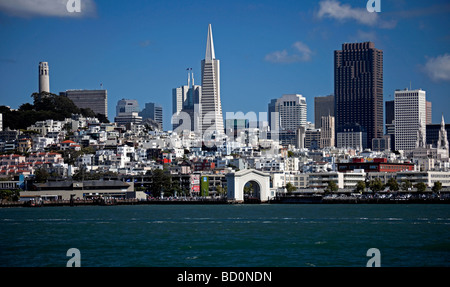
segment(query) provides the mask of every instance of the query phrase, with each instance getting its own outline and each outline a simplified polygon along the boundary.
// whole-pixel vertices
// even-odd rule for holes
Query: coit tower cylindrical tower
[[[40,62],[39,65],[39,93],[46,92],[50,93],[49,82],[49,69],[48,62]]]

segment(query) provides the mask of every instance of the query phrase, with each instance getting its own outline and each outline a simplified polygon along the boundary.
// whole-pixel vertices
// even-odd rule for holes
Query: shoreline
[[[301,197],[281,197],[275,198],[269,201],[262,202],[257,200],[238,202],[225,199],[211,199],[189,200],[151,200],[143,201],[132,199],[105,201],[83,200],[76,200],[72,202],[68,200],[52,201],[44,201],[38,204],[32,204],[28,201],[8,202],[4,202],[0,203],[0,208],[29,207],[47,207],[68,206],[72,207],[83,206],[108,206],[131,205],[218,205],[241,204],[328,204],[450,204],[450,198],[412,198],[408,199],[388,198],[356,198],[352,197],[344,198],[324,198],[320,196],[303,196]]]

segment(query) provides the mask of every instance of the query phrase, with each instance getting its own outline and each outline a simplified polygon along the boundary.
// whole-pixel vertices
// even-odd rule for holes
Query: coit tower
[[[39,93],[46,92],[50,93],[49,82],[49,69],[48,62],[40,62],[39,65]]]

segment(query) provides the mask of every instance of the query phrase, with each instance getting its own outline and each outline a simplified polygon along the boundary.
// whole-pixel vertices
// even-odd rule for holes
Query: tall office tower
[[[119,100],[116,106],[116,116],[113,121],[119,125],[126,125],[128,129],[127,123],[128,124],[139,124],[142,122],[142,118],[139,114],[140,110],[137,100],[124,99],[120,100]]]
[[[119,116],[120,113],[129,113],[133,112],[138,113],[140,112],[140,108],[138,103],[137,100],[125,99],[121,99],[123,100],[119,100],[116,106],[116,116]]]
[[[2,113],[0,113],[0,131],[3,131],[3,120]]]
[[[335,105],[336,131],[340,129],[345,125],[352,125],[359,124],[367,131],[367,141],[370,148],[373,138],[381,138],[383,134],[383,51],[375,48],[373,42],[365,42],[363,43],[347,43],[342,45],[342,50],[335,50],[334,55],[335,83]]]
[[[177,129],[180,125],[180,120],[183,126],[187,127],[184,121],[186,120],[190,121],[190,130],[195,131],[198,124],[199,111],[198,111],[201,92],[201,86],[195,85],[194,80],[194,75],[191,71],[192,69],[188,68],[188,79],[187,84],[179,87],[172,90],[172,124],[173,130]],[[187,114],[190,118],[185,118]],[[184,115],[181,114],[183,111]]]
[[[321,128],[322,118],[323,117],[330,116],[334,117],[335,115],[335,99],[334,95],[328,95],[330,96],[319,97],[315,97],[314,100],[314,121],[315,127],[316,129]]]
[[[426,92],[422,90],[410,90],[406,89],[404,90],[399,90],[395,91],[395,150],[411,151],[418,147],[425,147],[426,129]]]
[[[275,106],[278,99],[272,99],[268,105],[268,124],[271,130],[273,129],[277,129],[272,126],[272,125],[275,120],[272,119],[276,118],[275,110]]]
[[[386,101],[385,104],[385,134],[390,137],[390,145],[389,149],[391,150],[396,147],[395,146],[395,117],[394,100],[390,101]]]
[[[335,118],[332,116],[322,116],[321,119],[321,125],[320,144],[320,148],[333,147],[335,146]]]
[[[40,62],[39,65],[39,93],[44,92],[50,92],[49,75],[49,67],[48,62]]]
[[[162,128],[163,126],[163,110],[161,105],[160,104],[152,103],[146,103],[144,108],[139,114],[139,116],[141,116],[143,120],[147,119],[151,119],[155,121],[161,125]]]
[[[426,122],[427,126],[428,124],[432,124],[432,102],[428,101],[426,101]]]
[[[224,128],[220,94],[220,61],[215,56],[211,24],[209,24],[208,31],[205,59],[201,61],[202,86],[200,102],[201,120],[201,130],[204,135],[205,130],[212,131],[216,131],[217,133],[224,134]]]
[[[71,99],[78,108],[90,108],[94,113],[99,114],[103,114],[106,118],[108,117],[107,94],[107,90],[68,90],[64,92],[60,92],[60,95],[63,95]]]
[[[275,111],[276,117],[272,117],[272,125],[274,129],[271,131],[278,130],[279,132],[279,137],[282,145],[286,145],[290,144],[294,145],[298,145],[298,140],[297,133],[299,127],[306,127],[307,110],[306,99],[302,95],[296,94],[288,94],[284,95],[275,102]]]

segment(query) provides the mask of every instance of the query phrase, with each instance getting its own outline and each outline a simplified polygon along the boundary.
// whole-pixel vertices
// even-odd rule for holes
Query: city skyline
[[[450,86],[450,66],[448,20],[445,16],[450,10],[450,5],[442,1],[423,3],[419,1],[382,1],[382,13],[367,13],[364,1],[315,1],[300,3],[264,1],[258,3],[248,2],[208,3],[187,5],[182,2],[120,4],[100,1],[83,1],[80,15],[38,12],[23,1],[18,1],[15,10],[4,3],[0,4],[0,20],[2,26],[15,29],[1,29],[1,36],[7,40],[1,49],[0,74],[5,81],[0,89],[2,104],[17,108],[20,104],[31,102],[30,95],[38,90],[38,82],[35,71],[37,63],[45,61],[51,66],[50,87],[52,93],[75,89],[99,89],[101,84],[108,90],[108,114],[113,115],[116,102],[123,98],[136,99],[142,105],[147,102],[158,102],[167,110],[171,110],[171,89],[184,83],[186,67],[192,67],[195,74],[201,75],[199,61],[203,59],[205,26],[211,23],[215,29],[216,53],[222,61],[221,82],[221,98],[223,112],[265,112],[271,99],[280,97],[284,94],[303,94],[311,112],[315,97],[331,95],[334,89],[333,52],[340,49],[342,43],[371,41],[384,52],[384,101],[393,100],[395,89],[410,88],[427,90],[427,99],[433,103],[433,123],[439,123],[443,112],[446,118],[450,118],[446,103]],[[164,113],[164,127],[170,127],[170,113]],[[314,123],[314,113],[309,112],[307,120]],[[411,45],[418,37],[422,40]],[[174,14],[165,19],[169,12]]]

